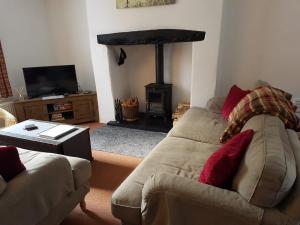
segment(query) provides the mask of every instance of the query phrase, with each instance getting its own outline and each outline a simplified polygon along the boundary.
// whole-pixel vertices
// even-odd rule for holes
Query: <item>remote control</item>
[[[34,124],[29,124],[24,126],[26,127],[24,129],[28,131],[34,130],[39,128]]]

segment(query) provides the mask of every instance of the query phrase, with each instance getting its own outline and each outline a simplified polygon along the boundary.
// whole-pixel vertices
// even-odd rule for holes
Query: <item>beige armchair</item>
[[[17,123],[17,120],[14,115],[13,115],[5,110],[1,108],[0,109],[0,128],[8,127],[9,126],[13,125]]]

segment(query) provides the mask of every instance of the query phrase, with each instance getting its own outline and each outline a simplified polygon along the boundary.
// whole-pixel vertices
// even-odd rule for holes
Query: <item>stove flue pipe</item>
[[[156,84],[164,84],[164,45],[162,44],[155,44],[155,52],[156,70]]]

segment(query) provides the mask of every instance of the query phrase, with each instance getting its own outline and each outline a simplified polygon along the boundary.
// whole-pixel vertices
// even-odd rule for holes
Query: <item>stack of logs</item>
[[[137,97],[132,97],[134,98],[125,99],[127,100],[122,101],[122,108],[123,120],[128,121],[134,121],[138,120],[139,116],[139,102]]]
[[[177,121],[181,118],[188,109],[190,109],[190,103],[186,102],[182,102],[184,103],[179,103],[175,111],[172,115],[173,123],[173,125],[175,125]]]

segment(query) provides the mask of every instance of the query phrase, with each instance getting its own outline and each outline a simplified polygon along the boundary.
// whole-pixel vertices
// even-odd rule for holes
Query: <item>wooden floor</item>
[[[65,219],[60,225],[120,225],[119,221],[112,216],[111,211],[111,196],[113,192],[122,182],[136,167],[143,159],[138,158],[109,153],[98,151],[93,151],[94,160],[92,163],[92,169],[91,190],[86,197],[87,206],[88,212],[82,212],[80,208],[76,207]],[[101,124],[91,123],[93,124],[84,124],[84,126],[89,126],[92,132],[94,129],[104,126]]]
[[[106,125],[101,123],[91,122],[93,123],[88,123],[80,124],[78,125],[84,127],[88,127],[90,128],[90,132],[92,132],[98,128],[100,128]]]

